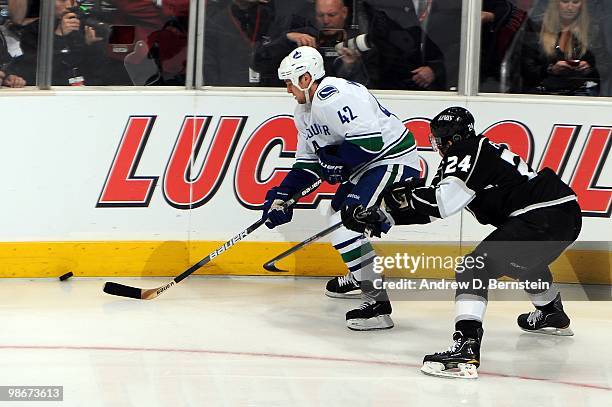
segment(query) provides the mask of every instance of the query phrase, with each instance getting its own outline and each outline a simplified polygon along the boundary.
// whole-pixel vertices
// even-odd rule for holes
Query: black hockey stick
[[[275,264],[278,261],[294,253],[310,243],[336,230],[341,226],[342,226],[342,222],[339,222],[321,231],[289,249],[270,260],[263,265],[263,268],[268,271],[275,272],[286,272],[289,270],[283,270],[276,267]]]
[[[143,289],[112,282],[106,282],[104,286],[103,291],[108,294],[117,296],[148,300],[155,298],[196,271],[216,257],[228,250],[238,242],[260,227],[266,220],[266,218],[262,218],[257,221],[215,250],[198,262],[190,267],[178,276],[168,283],[157,288],[149,289]],[[296,194],[282,205],[286,208],[296,203],[296,201],[310,193],[320,185],[322,181],[319,179],[313,184],[300,192]]]

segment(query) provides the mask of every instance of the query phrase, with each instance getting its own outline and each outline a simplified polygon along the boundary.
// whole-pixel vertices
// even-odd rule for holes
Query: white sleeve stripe
[[[436,189],[436,198],[440,214],[443,219],[458,212],[469,204],[474,199],[476,195],[474,191],[467,187],[463,180],[456,177],[451,176],[443,179]]]
[[[475,159],[469,174],[468,175],[465,181],[465,184],[467,184],[477,164],[480,152],[481,152],[482,145],[483,141],[484,143],[485,137],[481,137],[481,139],[479,143],[478,148]]]
[[[318,159],[314,158],[307,158],[301,157],[303,158],[296,158],[296,161],[313,162],[317,163],[318,161]]]
[[[379,132],[375,132],[371,133],[361,134],[350,135],[346,135],[346,138],[369,138],[376,135],[380,135],[383,133]]]
[[[438,207],[438,205],[430,202],[415,195],[412,195],[412,198],[424,204],[426,204],[433,207]]]

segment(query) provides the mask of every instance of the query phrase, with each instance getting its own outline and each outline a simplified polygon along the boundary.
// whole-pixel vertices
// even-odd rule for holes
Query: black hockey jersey
[[[550,169],[545,169],[536,174],[519,156],[512,152],[504,145],[495,144],[482,135],[452,144],[445,155],[430,186],[413,190],[410,206],[418,213],[435,218],[445,218],[466,207],[480,223],[499,226],[512,216],[516,216],[534,209],[556,205],[577,199],[573,190],[567,185]]]

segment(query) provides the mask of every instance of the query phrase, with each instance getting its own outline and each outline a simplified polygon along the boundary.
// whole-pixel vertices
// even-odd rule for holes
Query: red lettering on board
[[[247,141],[238,159],[234,182],[236,195],[240,203],[247,208],[259,209],[264,202],[267,191],[271,188],[280,184],[291,167],[297,148],[297,132],[292,116],[283,115],[269,118],[255,130]],[[301,207],[314,207],[322,197],[331,197],[338,187],[324,183],[313,193],[300,200]],[[268,168],[266,165],[271,152],[280,149],[278,157],[287,159],[287,167],[278,167]]]
[[[154,123],[156,116],[130,116],[115,155],[98,201],[95,207],[145,207],[149,205],[158,177],[154,176],[136,176],[136,171]]]
[[[488,127],[483,133],[483,135],[498,144],[505,144],[513,152],[519,155],[527,164],[531,165],[533,156],[533,137],[528,127],[523,123],[516,121],[507,120],[505,121],[498,122]]]
[[[576,193],[578,197],[578,201],[585,216],[599,217],[610,217],[612,204],[612,187],[596,186],[612,144],[612,127],[593,126],[590,130],[586,141],[571,179],[570,185]]]
[[[424,118],[411,118],[403,122],[405,126],[413,135],[419,152],[432,152],[434,151],[429,138],[431,132],[430,125],[430,119]],[[420,178],[427,178],[428,172],[428,163],[421,157],[419,157],[420,169],[421,169]]]
[[[551,169],[561,176],[562,175],[581,128],[579,125],[565,125],[557,124],[554,125],[542,156],[538,170],[541,170],[547,167]]]
[[[199,207],[212,198],[220,186],[225,176],[247,118],[242,116],[224,116],[219,119],[217,127],[213,133],[211,144],[200,168],[194,176],[194,165],[197,161],[203,143],[212,118],[211,116],[186,116],[170,158],[167,165],[163,180],[163,191],[166,201],[175,208],[186,209]]]

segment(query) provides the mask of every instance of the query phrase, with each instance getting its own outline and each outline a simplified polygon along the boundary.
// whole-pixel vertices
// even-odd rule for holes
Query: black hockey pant
[[[581,210],[576,200],[558,205],[537,209],[509,219],[484,239],[464,260],[465,266],[461,272],[456,269],[456,278],[458,282],[466,282],[465,286],[456,291],[456,298],[460,295],[476,296],[486,301],[488,297],[488,280],[506,276],[522,281],[536,282],[540,280],[552,284],[553,280],[549,265],[572,243],[576,240],[580,232],[582,224]],[[538,294],[543,289],[525,290],[530,294]],[[467,257],[473,257],[473,261],[467,261]]]

